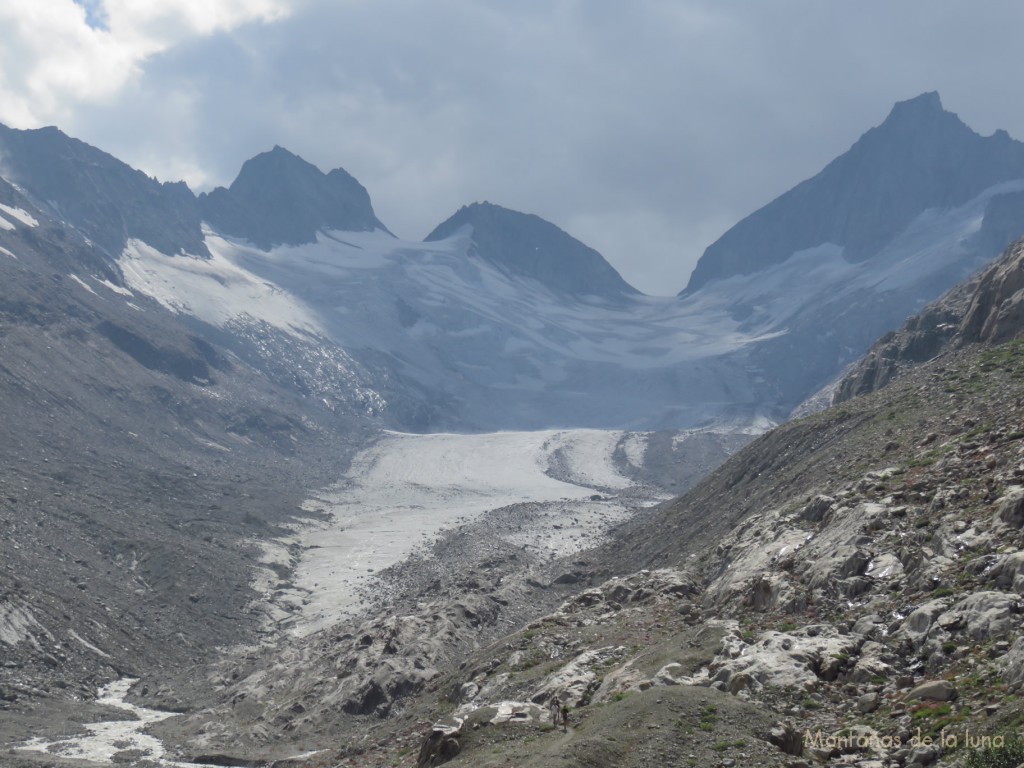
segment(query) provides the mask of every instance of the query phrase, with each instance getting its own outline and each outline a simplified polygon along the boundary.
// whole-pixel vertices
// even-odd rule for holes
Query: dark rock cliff
[[[375,216],[367,190],[341,167],[325,174],[313,165],[277,145],[270,151],[260,154],[244,163],[238,176],[229,188],[219,187],[199,197],[203,218],[221,233],[243,238],[264,249],[283,244],[294,245],[315,242],[317,232],[322,230],[369,231],[386,228]]]

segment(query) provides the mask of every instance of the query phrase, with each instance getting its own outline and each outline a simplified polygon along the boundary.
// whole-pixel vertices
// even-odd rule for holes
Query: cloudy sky
[[[946,106],[984,136],[1001,127],[1024,140],[1024,83],[1019,62],[1024,6],[1019,0],[772,0],[144,0],[0,0],[0,121],[16,128],[54,125],[163,180],[185,179],[197,192],[229,184],[246,158],[280,144],[325,169],[342,166],[367,186],[381,221],[402,238],[420,239],[463,204],[485,200],[545,217],[603,253],[634,286],[653,294],[680,291],[702,250],[734,222],[814,173],[884,118],[894,102],[938,89]]]

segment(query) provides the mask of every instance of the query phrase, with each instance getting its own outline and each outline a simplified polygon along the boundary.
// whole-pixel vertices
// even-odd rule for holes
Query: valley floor
[[[258,542],[264,556],[257,569],[257,588],[264,598],[251,608],[265,613],[266,646],[314,637],[319,631],[367,619],[400,594],[420,591],[440,566],[458,572],[498,541],[534,561],[547,562],[596,546],[610,528],[630,517],[638,508],[670,497],[666,491],[645,481],[644,459],[651,433],[630,433],[599,430],[554,430],[539,432],[505,432],[473,435],[385,433],[356,455],[347,473],[336,485],[312,496],[303,507],[313,520],[294,524],[290,534],[275,540]],[[35,755],[88,760],[88,765],[113,765],[130,758],[162,765],[177,765],[164,756],[165,746],[153,737],[138,734],[161,714],[147,710],[138,727],[86,728],[75,737],[74,715],[67,716],[60,732],[31,742]],[[34,765],[38,759],[15,742],[5,745],[12,754]],[[225,663],[254,649],[240,648],[227,653]],[[694,436],[683,433],[672,438],[677,449]],[[204,699],[201,679],[193,681],[195,698]],[[448,541],[444,557],[430,551]]]

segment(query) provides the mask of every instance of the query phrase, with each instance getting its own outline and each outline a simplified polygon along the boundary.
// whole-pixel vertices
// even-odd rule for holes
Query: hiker
[[[557,727],[559,722],[561,707],[560,699],[555,695],[551,701],[549,706],[552,720],[552,726]]]
[[[562,705],[561,710],[561,717],[563,732],[567,732],[567,729],[569,717],[569,709],[567,703]]]

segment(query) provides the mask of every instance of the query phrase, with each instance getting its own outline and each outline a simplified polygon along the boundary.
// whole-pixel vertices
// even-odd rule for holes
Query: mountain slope
[[[1024,177],[1024,145],[1000,131],[987,138],[979,137],[950,112],[944,111],[937,93],[927,93],[896,105],[882,124],[866,133],[846,152],[817,174],[738,223],[704,252],[684,292],[690,294],[713,280],[761,271],[790,257],[794,253],[829,243],[841,246],[848,261],[859,261],[872,256],[926,210],[958,207],[996,184]]]
[[[16,184],[37,206],[50,209],[61,219],[104,250],[111,262],[119,256],[130,239],[139,239],[169,255],[183,252],[207,256],[201,229],[200,211],[193,194],[183,182],[160,183],[111,156],[52,127],[35,130],[14,130],[0,125],[0,173],[10,183]]]
[[[224,347],[210,342],[210,329],[176,316],[123,286],[105,250],[5,180],[0,183],[0,430],[0,533],[0,742],[24,738],[62,712],[88,708],[98,685],[114,676],[193,667],[217,652],[216,647],[257,637],[260,616],[250,614],[253,537],[266,536],[297,514],[305,488],[333,477],[362,429],[351,417],[308,407]],[[32,714],[41,703],[55,706],[48,717]]]
[[[539,217],[514,211],[485,202],[463,207],[429,234],[424,242],[439,241],[460,233],[467,226],[472,245],[469,252],[511,274],[532,278],[552,289],[572,294],[588,294],[613,299],[619,296],[637,293],[600,254]]]
[[[1024,293],[1024,241],[1018,241],[983,272],[953,289],[908,320],[897,330],[884,335],[854,368],[835,387],[834,403],[842,403],[853,397],[880,389],[908,369],[966,345],[978,343],[1002,343],[1020,336],[1024,325],[1021,321]]]
[[[197,713],[175,735],[220,748],[235,760],[266,758],[288,750],[261,725],[276,722],[292,750],[320,748],[301,765],[544,765],[554,757],[567,765],[627,768],[692,760],[701,765],[791,766],[799,759],[837,765],[877,759],[882,765],[955,765],[973,753],[994,760],[1013,743],[1024,715],[1024,612],[1024,470],[1020,467],[1024,390],[1024,347],[1016,341],[1001,345],[970,344],[868,396],[776,429],[745,447],[690,493],[640,514],[617,530],[610,544],[522,572],[523,555],[493,536],[500,514],[478,526],[461,526],[397,574],[400,593],[388,609],[334,629],[285,655],[243,666],[233,683],[224,669],[218,709]],[[569,729],[552,733],[545,708],[555,694],[572,708]],[[455,550],[476,558],[466,572],[443,567]],[[246,730],[243,745],[218,726],[234,719]],[[427,638],[444,637],[443,650],[426,651]],[[413,579],[417,567],[440,577]]]

